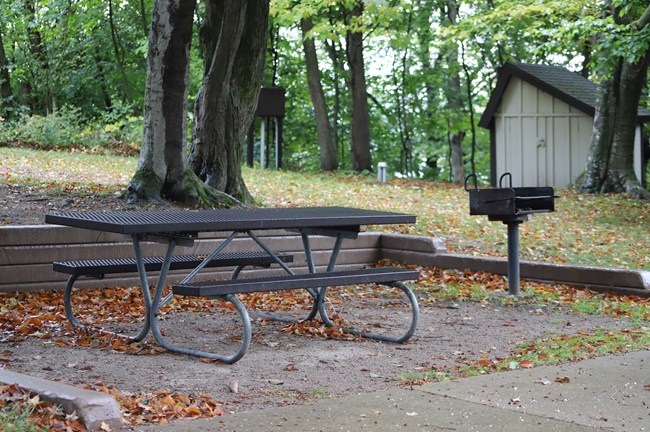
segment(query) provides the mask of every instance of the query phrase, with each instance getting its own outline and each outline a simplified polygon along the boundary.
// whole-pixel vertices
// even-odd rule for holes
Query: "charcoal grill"
[[[509,294],[518,296],[520,289],[519,238],[519,224],[531,219],[533,214],[537,213],[554,212],[554,200],[559,197],[555,195],[552,187],[512,187],[512,175],[506,172],[499,178],[499,188],[478,189],[477,177],[474,173],[467,176],[464,183],[465,190],[469,193],[470,215],[487,215],[489,221],[499,221],[507,225],[508,233],[508,272]],[[470,182],[473,178],[474,185],[470,187]],[[504,185],[506,179],[508,184]]]

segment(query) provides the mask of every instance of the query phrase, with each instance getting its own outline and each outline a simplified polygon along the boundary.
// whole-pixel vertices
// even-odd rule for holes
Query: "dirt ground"
[[[404,373],[429,371],[452,372],[476,360],[497,360],[509,356],[514,345],[555,335],[574,335],[597,328],[609,329],[631,327],[626,320],[574,313],[558,305],[504,305],[499,295],[486,302],[461,302],[457,304],[430,300],[416,288],[421,308],[421,319],[415,336],[403,345],[364,340],[334,340],[285,332],[286,323],[255,319],[253,323],[253,340],[249,352],[236,364],[205,363],[195,358],[167,352],[127,354],[105,349],[58,345],[51,339],[30,338],[20,343],[3,342],[0,346],[5,366],[10,370],[48,379],[80,385],[102,383],[107,386],[114,386],[122,392],[148,392],[168,390],[188,395],[206,393],[220,402],[226,411],[236,412],[297,403],[324,397],[335,397],[370,392],[398,385]],[[102,198],[66,196],[34,191],[27,187],[0,185],[0,220],[4,225],[42,224],[44,212],[100,207],[113,210],[135,208],[115,196]],[[162,326],[164,334],[176,343],[198,348],[228,350],[237,349],[237,323],[234,314],[218,309],[221,313],[178,312],[166,318]],[[348,322],[366,323],[381,330],[405,327],[404,310],[391,299],[349,296],[338,306]]]
[[[235,412],[299,403],[311,399],[366,393],[398,385],[404,373],[428,371],[453,372],[471,362],[483,359],[490,361],[507,357],[515,345],[554,335],[574,335],[599,328],[611,329],[629,327],[626,320],[574,313],[558,306],[525,304],[502,306],[498,296],[487,302],[431,302],[420,292],[421,318],[416,334],[405,344],[384,343],[367,340],[334,340],[286,332],[287,323],[258,319],[253,321],[253,341],[247,354],[236,364],[205,363],[198,359],[168,352],[128,354],[97,348],[60,346],[51,339],[28,338],[24,343],[2,343],[8,369],[48,379],[80,385],[102,383],[125,392],[147,392],[167,390],[189,395],[204,393],[221,402],[225,410]],[[173,342],[191,347],[230,353],[238,349],[238,322],[234,313],[218,308],[217,313],[177,312],[162,321],[162,332]],[[350,298],[339,306],[347,322],[366,323],[383,331],[404,332],[408,322],[408,313],[392,300],[388,306],[385,299],[366,299],[354,301]],[[136,330],[134,326],[112,328]]]

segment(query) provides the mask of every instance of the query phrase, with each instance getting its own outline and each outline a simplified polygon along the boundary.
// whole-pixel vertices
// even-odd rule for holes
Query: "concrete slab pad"
[[[417,389],[393,389],[387,391],[338,399],[321,400],[309,405],[267,409],[262,411],[225,415],[217,419],[176,422],[170,425],[137,429],[143,431],[163,430],[167,432],[232,431],[254,431],[258,432],[283,431],[371,431],[376,432],[395,431],[418,432],[444,430],[516,432],[528,431],[535,432],[563,431],[570,432],[594,431],[593,428],[549,418],[511,411],[447,397],[428,394]]]
[[[605,357],[557,366],[549,366],[488,375],[453,381],[424,385],[421,390],[437,396],[444,396],[493,407],[516,413],[541,417],[551,417],[561,421],[578,423],[590,427],[622,432],[650,430],[650,392],[645,386],[650,385],[650,350],[615,356]]]

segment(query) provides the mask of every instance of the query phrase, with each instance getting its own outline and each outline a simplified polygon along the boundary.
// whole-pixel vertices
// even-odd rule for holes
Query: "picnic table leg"
[[[88,327],[79,321],[75,316],[72,303],[72,295],[74,283],[78,279],[79,275],[71,275],[66,284],[64,292],[64,307],[66,315],[70,323],[74,326],[83,329]],[[149,326],[149,321],[147,316],[145,316],[143,327],[137,335],[131,336],[119,333],[115,333],[119,336],[128,338],[134,341],[139,341],[143,339],[148,332]],[[99,331],[114,334],[111,332],[98,328]]]
[[[138,272],[140,280],[141,290],[145,307],[145,315],[144,324],[139,334],[132,338],[135,341],[141,341],[146,337],[150,330],[151,302],[150,286],[149,285],[146,271],[139,237],[135,234],[132,239]]]
[[[328,287],[321,287],[318,291],[319,293],[316,306],[318,310],[320,316],[325,325],[329,327],[333,327],[334,323],[330,320],[325,309],[325,301]],[[333,270],[336,264],[336,261],[342,245],[343,237],[338,235],[331,255],[328,263],[327,270],[329,272]]]
[[[411,321],[408,329],[402,336],[390,336],[382,335],[370,332],[365,332],[347,328],[343,330],[354,335],[376,340],[387,342],[400,343],[406,342],[415,332],[419,323],[420,314],[419,311],[419,305],[416,296],[408,286],[401,282],[398,281],[394,282],[378,284],[400,289],[406,296],[410,304],[411,310]]]
[[[171,240],[161,268],[160,273],[151,304],[150,323],[152,333],[158,345],[170,351],[188,355],[222,361],[229,364],[233,363],[242,358],[249,348],[252,337],[252,332],[249,315],[245,307],[236,296],[230,294],[222,297],[218,297],[233,304],[240,316],[243,326],[243,335],[242,342],[238,351],[232,355],[223,355],[187,348],[169,343],[163,336],[160,330],[158,320],[158,316],[162,298],[162,292],[165,285],[175,246],[175,241]]]
[[[72,291],[73,286],[79,275],[74,274],[69,277],[64,290],[64,307],[66,315],[68,319],[72,325],[81,328],[85,328],[85,326],[77,320],[75,316],[73,311],[71,299]]]
[[[402,335],[397,337],[381,335],[369,332],[363,332],[352,329],[343,329],[348,333],[363,337],[386,342],[402,343],[408,340],[414,334],[419,322],[419,305],[416,297],[410,288],[405,284],[401,282],[390,282],[382,285],[398,288],[405,294],[410,304],[411,310],[411,322],[407,331]],[[329,327],[336,326],[329,318],[325,309],[325,301],[328,287],[321,287],[318,291],[318,296],[316,300],[319,313],[324,324]],[[339,253],[341,248],[343,238],[339,235],[334,246],[333,251],[328,264],[327,271],[333,271]],[[313,273],[312,269],[309,270]]]
[[[151,308],[151,301],[150,292],[139,239],[137,236],[133,236],[133,243],[141,286],[141,290],[143,295],[145,308],[145,315],[142,328],[135,336],[131,336],[117,333],[118,336],[125,337],[137,342],[143,340],[148,334],[150,327],[150,321],[149,317]],[[74,274],[69,277],[64,290],[64,307],[67,318],[73,326],[80,328],[86,328],[86,326],[77,319],[74,313],[72,302],[72,293],[74,284],[80,275]]]

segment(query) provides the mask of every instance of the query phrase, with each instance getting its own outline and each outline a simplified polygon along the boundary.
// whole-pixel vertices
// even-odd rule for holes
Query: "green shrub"
[[[60,110],[47,116],[35,115],[27,117],[23,117],[17,121],[7,122],[3,125],[0,135],[1,141],[16,142],[24,142],[32,144],[42,148],[63,148],[68,147],[74,144],[78,133],[80,129],[79,123],[80,115],[80,110],[76,108],[65,107]]]
[[[113,153],[131,155],[137,155],[142,141],[143,122],[142,117],[126,115],[127,109],[117,109],[103,115],[100,119],[92,120],[83,119],[79,108],[64,107],[54,113],[46,116],[35,115],[22,117],[18,120],[0,123],[0,143],[11,145],[22,145],[27,144],[31,147],[42,149],[56,149],[79,148],[95,153]]]

